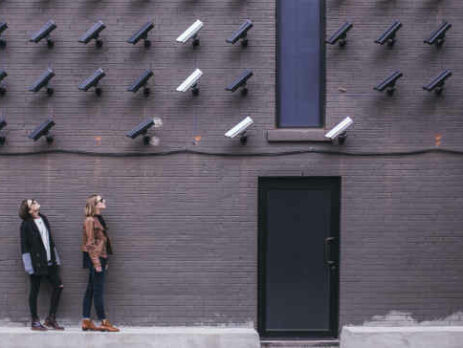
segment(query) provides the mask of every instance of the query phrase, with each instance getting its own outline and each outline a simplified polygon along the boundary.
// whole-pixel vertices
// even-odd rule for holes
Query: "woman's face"
[[[29,214],[34,215],[38,214],[38,213],[40,209],[40,205],[37,201],[32,199],[33,200],[28,200],[29,212]]]
[[[106,202],[104,198],[100,196],[97,196],[97,201],[96,208],[100,210],[104,210],[106,207]]]

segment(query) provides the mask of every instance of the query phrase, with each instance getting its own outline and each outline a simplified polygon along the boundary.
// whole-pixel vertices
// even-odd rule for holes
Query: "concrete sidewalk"
[[[385,327],[352,327],[346,326],[342,329],[341,340],[341,348],[463,348],[463,327],[459,326],[446,326],[439,327],[435,326]]]
[[[79,328],[68,328],[64,331],[57,331],[35,332],[29,328],[3,327],[0,330],[0,348],[28,348],[32,347],[63,348],[97,348],[117,348],[121,347],[140,348],[254,348],[260,348],[259,336],[255,330],[250,328],[176,327],[121,328],[121,332],[117,333],[84,332]]]

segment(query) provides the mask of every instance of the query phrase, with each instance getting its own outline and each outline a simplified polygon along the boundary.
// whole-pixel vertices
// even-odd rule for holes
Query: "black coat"
[[[48,275],[48,264],[46,250],[43,244],[39,230],[32,218],[23,221],[20,228],[21,234],[21,249],[24,266],[27,273],[37,275]],[[49,222],[45,215],[39,214],[43,221],[49,233],[49,238],[51,257],[51,261],[53,265],[60,265],[61,263],[53,240]]]

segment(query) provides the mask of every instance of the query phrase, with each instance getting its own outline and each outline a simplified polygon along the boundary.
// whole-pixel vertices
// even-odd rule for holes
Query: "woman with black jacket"
[[[28,199],[21,202],[19,210],[19,216],[23,220],[20,229],[22,259],[24,264],[25,271],[30,275],[30,286],[29,303],[32,320],[31,329],[36,330],[44,331],[48,328],[58,330],[65,330],[56,322],[56,315],[60,297],[63,287],[59,274],[59,266],[61,262],[54,243],[51,232],[50,225],[46,216],[39,213],[40,207],[39,203],[33,199]],[[37,299],[42,278],[46,278],[53,287],[51,298],[49,313],[43,325],[41,323],[37,311]]]

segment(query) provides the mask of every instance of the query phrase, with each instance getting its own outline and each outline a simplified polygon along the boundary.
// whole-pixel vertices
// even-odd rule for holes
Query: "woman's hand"
[[[96,272],[100,273],[101,271],[102,273],[102,267],[100,266],[102,265],[98,266],[95,268]]]

